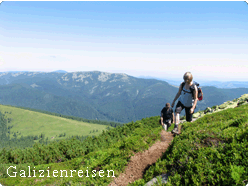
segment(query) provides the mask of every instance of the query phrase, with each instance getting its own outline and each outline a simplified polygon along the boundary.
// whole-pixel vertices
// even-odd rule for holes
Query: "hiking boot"
[[[175,125],[174,130],[173,128],[172,133],[178,134],[178,125]]]
[[[173,134],[177,134],[178,132],[178,131],[175,127],[172,131]]]

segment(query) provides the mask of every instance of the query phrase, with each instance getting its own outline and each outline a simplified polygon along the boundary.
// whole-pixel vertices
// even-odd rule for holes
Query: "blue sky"
[[[181,78],[186,71],[190,71],[196,80],[248,81],[248,7],[246,2],[240,1],[192,1],[188,2],[160,1],[156,2],[140,1],[135,2],[131,1],[123,2],[116,1],[102,2],[87,1],[83,2],[51,2],[47,1],[39,2],[28,1],[24,2],[17,2],[4,1],[0,6],[0,72],[11,71],[46,71],[65,70],[70,72],[77,71],[91,71],[95,70],[116,73],[124,73],[134,76],[149,76],[163,78]]]

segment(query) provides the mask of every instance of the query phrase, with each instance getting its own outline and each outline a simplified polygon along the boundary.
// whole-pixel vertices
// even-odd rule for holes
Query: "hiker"
[[[183,77],[184,81],[184,82],[181,83],[179,87],[179,90],[174,99],[172,105],[172,107],[174,107],[175,101],[179,98],[179,100],[176,106],[175,111],[175,126],[173,132],[174,133],[178,134],[178,127],[180,115],[181,111],[185,108],[186,117],[186,121],[191,122],[192,122],[192,115],[196,106],[198,98],[198,92],[197,87],[194,83],[193,85],[193,77],[191,73],[190,72],[186,72]],[[191,91],[190,87],[192,87],[193,91],[193,94]],[[183,85],[183,89],[182,87]]]
[[[162,109],[161,114],[161,124],[163,127],[165,131],[167,131],[173,121],[174,115],[172,108],[170,107],[170,103],[166,103],[166,106]]]

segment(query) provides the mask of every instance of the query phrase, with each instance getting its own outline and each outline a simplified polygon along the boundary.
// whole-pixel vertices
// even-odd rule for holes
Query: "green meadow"
[[[46,114],[32,111],[13,107],[10,106],[0,105],[0,110],[2,114],[4,114],[6,119],[9,119],[6,126],[13,126],[9,131],[10,138],[13,138],[14,133],[16,133],[17,138],[22,138],[20,137],[39,135],[43,134],[51,140],[55,139],[62,139],[66,137],[70,137],[76,135],[85,136],[89,135],[90,136],[98,135],[107,128],[107,125],[103,125],[83,122],[64,118],[56,116]],[[65,134],[63,133],[67,133],[65,137],[59,137],[59,135]]]

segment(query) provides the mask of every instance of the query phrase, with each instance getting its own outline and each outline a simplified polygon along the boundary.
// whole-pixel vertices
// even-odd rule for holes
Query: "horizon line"
[[[6,73],[23,72],[32,72],[51,73],[59,71],[64,71],[67,73],[82,72],[101,72],[115,74],[126,74],[126,75],[138,78],[153,79],[169,80],[172,81],[176,80],[177,81],[181,81],[183,80],[175,77],[168,78],[158,77],[141,75],[139,76],[133,76],[129,74],[125,73],[116,73],[105,71],[94,70],[90,71],[68,71],[62,70],[46,71],[30,71],[24,70],[26,71],[6,71],[0,72],[1,73]],[[209,80],[202,78],[204,79],[198,79],[201,81],[214,82],[212,81],[221,82],[248,82],[248,78],[247,80],[239,80],[241,81],[237,80],[236,81],[234,80],[225,80],[223,81]],[[173,79],[175,80],[170,80]],[[60,72],[62,73],[64,72]]]

